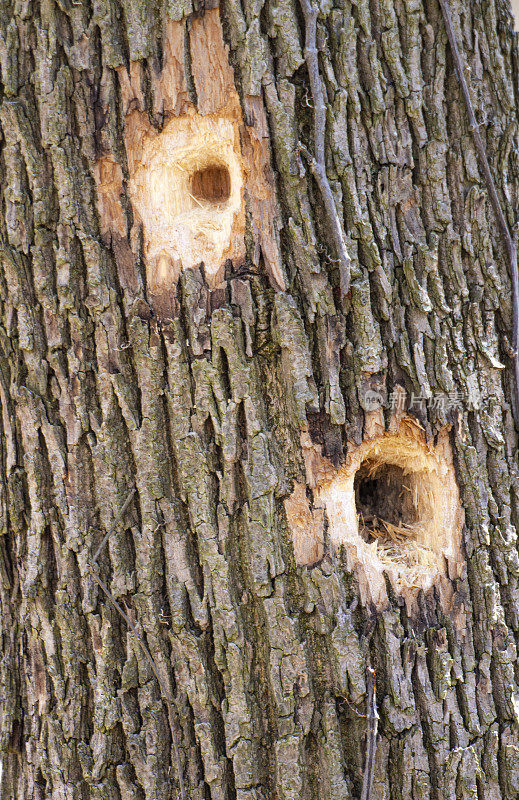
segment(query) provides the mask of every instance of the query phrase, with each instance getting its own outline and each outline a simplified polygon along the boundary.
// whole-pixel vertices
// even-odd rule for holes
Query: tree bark
[[[347,800],[361,797],[368,750],[376,745],[371,800],[512,800],[519,796],[519,557],[517,541],[519,484],[511,344],[512,300],[506,256],[481,173],[437,0],[344,0],[314,6],[294,0],[222,0],[219,9],[189,0],[4,0],[0,6],[1,247],[0,366],[1,437],[0,536],[2,798],[89,800]],[[465,520],[459,569],[408,598],[388,578],[379,603],[362,594],[361,574],[333,539],[330,519],[309,476],[309,457],[333,479],[377,429],[392,425],[391,399],[397,390],[406,396],[406,412],[431,452],[442,434],[449,438]],[[138,158],[175,119],[223,118],[243,165],[243,209],[232,218],[238,244],[213,277],[204,266],[176,267],[174,286],[164,285],[161,259],[150,273],[151,253],[135,195]],[[502,0],[452,0],[452,16],[488,156],[508,225],[513,228],[519,200],[518,52],[509,3]],[[292,498],[304,505],[303,538],[322,525],[311,559],[298,556],[290,512]],[[315,59],[307,36],[311,9],[317,10]],[[231,69],[222,64],[217,42],[220,21]],[[219,195],[209,184],[203,174],[195,192]],[[373,668],[376,693],[368,697]]]

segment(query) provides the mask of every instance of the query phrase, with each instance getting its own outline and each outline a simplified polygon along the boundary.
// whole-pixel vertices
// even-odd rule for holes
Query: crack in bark
[[[379,717],[376,702],[375,674],[375,670],[368,666],[367,673],[367,718],[368,722],[367,737],[367,748],[361,796],[361,800],[370,800],[373,778],[376,754],[378,722]]]
[[[513,375],[503,375],[497,355],[503,293],[511,294],[507,255],[492,256],[502,245],[481,172],[468,130],[460,91],[453,107],[445,71],[446,36],[436,3],[317,3],[318,66],[326,109],[325,152],[328,175],[352,261],[352,307],[337,308],[339,291],[318,256],[323,249],[337,259],[320,189],[302,153],[307,182],[294,175],[301,108],[296,99],[310,82],[302,53],[304,20],[290,0],[266,0],[259,23],[253,2],[223,3],[221,10],[236,77],[250,112],[250,133],[272,158],[280,200],[268,231],[279,223],[283,258],[294,278],[288,294],[274,293],[261,281],[241,281],[224,307],[209,302],[199,267],[178,286],[178,316],[159,326],[144,299],[142,234],[127,199],[125,136],[132,115],[182,109],[185,98],[182,31],[191,0],[172,0],[163,15],[150,0],[105,1],[85,28],[88,11],[55,4],[3,13],[1,186],[2,208],[0,379],[2,442],[0,596],[8,656],[0,677],[0,745],[8,747],[13,719],[25,718],[21,755],[3,751],[2,795],[13,799],[71,793],[94,798],[181,798],[166,706],[141,647],[76,554],[92,555],[117,516],[130,485],[138,486],[140,526],[126,544],[121,534],[134,512],[135,497],[110,541],[110,571],[101,551],[99,574],[145,640],[174,700],[186,792],[190,800],[296,800],[361,797],[369,721],[336,711],[337,696],[366,715],[368,652],[378,661],[378,706],[384,707],[384,729],[379,726],[371,796],[413,800],[475,797],[474,775],[483,774],[485,800],[510,800],[517,795],[518,755],[516,644],[519,640],[517,542],[519,481],[516,432],[508,417]],[[481,395],[481,411],[469,420],[431,404],[417,414],[430,436],[451,420],[455,462],[466,513],[467,571],[454,580],[448,607],[431,591],[411,617],[394,596],[378,618],[372,646],[363,607],[351,619],[347,604],[360,593],[343,555],[310,569],[296,570],[280,501],[321,454],[335,464],[350,441],[360,441],[367,418],[359,399],[368,388],[398,399],[402,385],[416,395],[446,393],[457,407]],[[477,68],[478,96],[504,138],[489,160],[511,231],[518,184],[514,99],[517,82],[517,46],[504,26],[508,12],[502,2],[471,4],[450,0],[459,47]],[[101,152],[121,178],[121,238],[101,239],[92,172]],[[219,347],[228,353],[232,402],[221,389]],[[166,43],[167,27],[178,37],[159,74],[158,42]],[[266,682],[272,704],[265,725],[257,724]],[[172,615],[166,636],[159,615],[164,588]],[[253,602],[266,622],[254,630],[244,606]],[[261,236],[251,227],[249,241],[261,269]],[[275,773],[265,778],[264,748],[272,747]],[[138,617],[124,601],[140,585]],[[311,129],[303,142],[314,156],[313,116],[305,109]],[[239,432],[243,413],[247,423],[247,453]],[[105,524],[85,551],[99,516]],[[49,586],[47,571],[57,567],[58,583]],[[461,31],[455,22],[462,7],[467,19]],[[12,571],[19,575],[20,590],[12,593]],[[490,128],[481,134],[491,151]],[[101,107],[94,119],[90,97]]]

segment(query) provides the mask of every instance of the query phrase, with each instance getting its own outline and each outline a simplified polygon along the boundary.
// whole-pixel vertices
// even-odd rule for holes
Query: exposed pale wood
[[[291,535],[293,540],[294,555],[297,564],[313,565],[324,556],[324,514],[322,508],[313,508],[306,494],[306,485],[296,483],[290,496],[284,500],[284,504]]]
[[[519,30],[519,0],[511,0],[512,10],[514,16],[515,28],[516,31]]]
[[[144,226],[146,279],[156,311],[167,316],[174,313],[176,284],[182,269],[191,269],[203,262],[208,282],[214,288],[222,279],[225,262],[230,259],[238,269],[245,260],[245,227],[246,205],[253,225],[256,244],[253,255],[255,267],[267,270],[273,284],[282,290],[285,286],[280,256],[274,182],[271,168],[265,112],[260,98],[250,98],[246,111],[248,124],[244,125],[217,8],[192,21],[189,36],[193,78],[197,101],[196,111],[189,100],[183,65],[184,50],[186,46],[185,27],[176,21],[167,24],[164,48],[164,65],[156,81],[155,110],[169,120],[160,133],[154,129],[145,110],[142,68],[133,62],[128,73],[123,68],[118,69],[126,121],[125,137],[129,174],[129,195],[139,222]],[[123,235],[126,222],[121,205],[122,189],[120,172],[111,176],[117,165],[109,155],[99,160],[94,173],[98,187],[102,231]],[[225,202],[208,202],[201,200],[190,186],[196,172],[212,166],[223,167],[229,171],[230,193]]]
[[[314,506],[324,510],[328,524],[327,531],[332,548],[345,548],[348,566],[357,576],[362,602],[380,608],[387,607],[388,599],[384,575],[388,575],[397,593],[405,599],[411,613],[419,593],[436,585],[442,599],[446,589],[445,604],[450,601],[449,580],[458,580],[464,572],[461,538],[464,518],[454,471],[448,430],[439,431],[436,445],[426,443],[423,430],[411,419],[394,418],[388,430],[373,429],[360,445],[350,444],[344,465],[337,471],[311,447],[305,447],[308,485],[314,488]],[[377,541],[368,544],[360,534],[361,520],[355,497],[354,482],[363,465],[368,465],[373,475],[382,466],[393,465],[403,470],[402,493],[409,492],[417,516],[406,535],[404,531],[389,550],[379,547]],[[324,551],[324,525],[312,511],[300,485],[296,484],[287,507],[287,517],[293,538],[296,561],[302,564],[313,564]]]
[[[141,155],[130,178],[130,198],[144,225],[146,270],[151,293],[169,291],[174,293],[178,274],[175,263],[184,269],[190,269],[203,262],[208,280],[213,287],[221,281],[225,260],[230,259],[239,267],[245,256],[245,217],[243,160],[241,155],[239,122],[235,113],[202,116],[192,111],[185,115],[171,119],[160,134],[142,131]],[[198,197],[193,182],[198,171],[217,166],[229,171],[230,193],[226,201],[216,202]]]
[[[197,110],[201,115],[222,113],[227,106],[231,105],[237,108],[237,96],[233,73],[228,60],[228,49],[224,42],[221,24],[218,9],[211,9],[201,16],[193,19],[190,26],[190,44],[192,71],[197,100]]]
[[[185,39],[185,23],[171,21],[167,23],[163,44],[163,65],[160,74],[155,78],[154,82],[156,89],[154,93],[154,113],[162,115],[167,119],[171,116],[178,116],[186,113],[191,106],[186,82],[184,57]],[[134,68],[132,63],[130,69]]]
[[[518,439],[510,409],[512,390],[510,276],[472,139],[438,4],[433,0],[359,0],[319,5],[316,23],[317,64],[325,109],[325,171],[351,260],[350,293],[345,293],[318,186],[299,158],[298,143],[313,152],[313,108],[304,51],[304,20],[294,0],[224,2],[219,11],[239,105],[235,114],[244,179],[245,261],[226,267],[222,283],[212,287],[200,266],[177,270],[180,279],[158,299],[147,286],[146,241],[128,190],[145,143],[177,120],[200,113],[196,75],[205,9],[186,0],[41,1],[0,3],[0,623],[0,711],[1,795],[12,800],[178,800],[182,773],[188,800],[353,800],[371,783],[371,800],[516,800],[519,790],[519,681]],[[396,435],[405,417],[421,446],[438,453],[447,430],[463,510],[463,562],[411,601],[388,579],[386,603],[375,609],[359,568],[348,569],[348,550],[332,544],[325,508],[318,508],[318,488],[337,477],[367,440]],[[467,63],[477,121],[509,225],[519,204],[518,53],[507,0],[450,1],[454,30]],[[135,497],[99,555],[99,578],[128,618],[123,618],[89,574],[90,559],[113,526],[133,486]],[[178,715],[179,769],[164,697],[172,698]],[[152,657],[162,689],[132,630],[132,624]],[[381,717],[373,749],[374,711]],[[377,671],[372,703],[369,668]],[[248,167],[266,171],[264,183]],[[290,528],[300,526],[295,548]]]

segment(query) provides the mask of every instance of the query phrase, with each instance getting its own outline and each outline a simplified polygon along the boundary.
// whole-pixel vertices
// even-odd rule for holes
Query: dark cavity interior
[[[229,170],[225,166],[213,164],[195,172],[192,177],[191,182],[191,192],[196,199],[203,202],[216,203],[226,202],[229,199],[231,191],[231,182]]]
[[[405,474],[402,468],[392,464],[384,464],[376,465],[368,461],[362,464],[355,477],[354,484],[356,508],[359,519],[359,530],[364,539],[369,540],[373,537],[383,536],[387,534],[387,528],[382,523],[386,522],[401,529],[401,533],[418,521],[417,511],[413,503],[413,494],[410,483],[410,476]]]

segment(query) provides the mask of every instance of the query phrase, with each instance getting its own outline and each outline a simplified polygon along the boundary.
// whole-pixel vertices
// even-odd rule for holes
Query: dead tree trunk
[[[16,800],[350,800],[512,800],[519,796],[519,598],[517,417],[514,405],[511,274],[476,152],[437,0],[312,0],[222,1],[219,9],[187,0],[3,0],[0,6],[1,323],[0,328],[1,474],[0,535],[2,798]],[[507,0],[452,0],[452,19],[506,224],[513,228],[519,198],[517,41]]]

